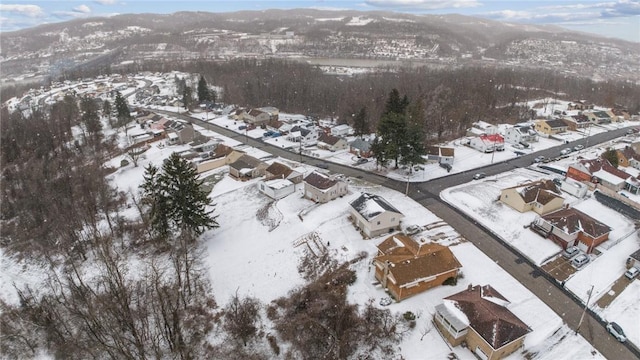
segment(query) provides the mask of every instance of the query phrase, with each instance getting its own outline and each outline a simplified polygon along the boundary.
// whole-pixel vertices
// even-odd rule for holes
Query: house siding
[[[386,287],[396,301],[400,301],[415,295],[437,286],[441,286],[448,278],[456,277],[458,273],[458,269],[455,269],[448,272],[437,275],[428,281],[423,281],[414,286],[408,287],[401,287],[389,280],[386,281]],[[385,283],[384,278],[384,268],[382,269],[376,266],[375,278],[382,283]]]
[[[356,227],[362,230],[365,235],[370,238],[378,236],[391,230],[399,229],[400,222],[403,215],[398,213],[390,212],[384,212],[369,221],[354,209],[350,207],[350,213],[353,217]]]
[[[524,340],[524,336],[498,349],[494,350],[473,328],[469,328],[469,330],[466,336],[466,340],[468,348],[473,352],[475,352],[476,348],[480,348],[487,355],[489,360],[498,360],[503,358],[511,354],[523,346]]]
[[[340,196],[346,195],[348,191],[347,183],[342,181],[338,181],[332,188],[323,191],[305,182],[304,185],[304,191],[305,197],[316,202],[321,203],[325,203],[330,201]]]

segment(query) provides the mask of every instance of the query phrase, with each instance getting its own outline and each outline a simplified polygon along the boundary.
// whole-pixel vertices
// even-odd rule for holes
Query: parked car
[[[570,148],[566,148],[562,150],[561,150],[560,154],[563,155],[567,155],[571,153],[572,151],[572,149]]]
[[[622,329],[618,324],[614,322],[611,322],[607,324],[606,328],[608,332],[612,335],[620,342],[624,342],[626,341],[626,337],[623,330]]]
[[[539,163],[544,161],[546,157],[541,155],[539,156],[537,156],[534,160],[533,159],[534,163]]]
[[[627,134],[634,134],[634,133],[633,129],[628,129],[627,132]]]
[[[364,158],[358,158],[356,162],[356,164],[363,164],[368,162],[368,159]]]
[[[318,163],[314,165],[317,167],[323,169],[327,169],[329,168],[328,164],[324,163]]]
[[[516,149],[524,149],[524,146],[522,144],[516,143],[517,144],[512,144],[512,147]]]
[[[474,180],[478,180],[486,177],[486,174],[482,172],[480,173],[476,173],[473,177]]]
[[[589,263],[590,259],[588,255],[583,253],[582,253],[578,255],[571,261],[572,266],[578,270],[579,270]]]
[[[574,147],[574,151],[579,151],[584,149],[584,146],[582,145],[577,145]]]
[[[421,231],[423,229],[418,225],[409,225],[403,231],[405,235],[413,235]]]
[[[566,248],[562,253],[562,256],[566,259],[571,259],[580,253],[579,249],[575,246],[574,246]]]
[[[637,277],[640,272],[637,267],[632,267],[626,271],[624,275],[629,279],[632,280],[636,277]]]
[[[245,130],[247,128],[246,125],[242,125],[238,127],[238,130]]]
[[[452,170],[452,166],[450,164],[446,163],[439,163],[439,166],[447,170],[447,172],[450,172]]]

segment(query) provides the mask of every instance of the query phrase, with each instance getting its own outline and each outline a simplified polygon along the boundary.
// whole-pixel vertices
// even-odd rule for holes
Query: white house
[[[497,134],[490,135],[483,135],[476,137],[470,139],[469,146],[477,150],[482,152],[489,153],[495,151],[500,151],[504,150],[504,139],[501,135]]]
[[[567,177],[561,182],[560,187],[561,190],[579,198],[584,198],[588,190],[588,186],[584,184],[573,179]]]
[[[349,135],[353,133],[353,128],[346,124],[340,124],[342,125],[338,125],[331,128],[331,135],[338,137],[343,137]]]
[[[365,236],[369,238],[377,236],[386,232],[391,232],[400,228],[400,223],[404,215],[381,196],[367,193],[363,193],[357,198],[350,202],[350,208],[349,210],[351,218],[357,228],[361,230]]]
[[[526,125],[516,125],[505,130],[504,140],[509,143],[514,144],[525,143],[538,142],[538,135],[532,126]]]
[[[318,143],[319,135],[317,129],[314,127],[310,128],[298,126],[294,126],[291,130],[287,136],[286,140],[294,142],[300,142],[302,146],[308,147],[309,146],[313,146]]]
[[[339,177],[325,175],[317,172],[313,172],[304,178],[304,197],[319,203],[325,203],[334,199],[340,196],[346,195],[348,191],[348,186],[346,181]]]
[[[259,191],[263,193],[273,199],[277,200],[286,197],[286,196],[295,192],[295,184],[289,180],[285,179],[274,179],[272,180],[266,180],[268,181],[260,180],[257,184]]]

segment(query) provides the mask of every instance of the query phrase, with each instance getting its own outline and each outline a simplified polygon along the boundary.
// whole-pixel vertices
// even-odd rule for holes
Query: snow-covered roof
[[[366,193],[362,193],[361,196],[356,199],[350,203],[351,207],[353,208],[365,218],[365,219],[370,220],[385,212],[389,211],[397,213],[401,215],[403,214],[394,207],[382,197],[377,195]]]
[[[284,179],[273,179],[275,180],[264,181],[265,185],[270,188],[277,190],[289,187],[294,185],[290,180]]]

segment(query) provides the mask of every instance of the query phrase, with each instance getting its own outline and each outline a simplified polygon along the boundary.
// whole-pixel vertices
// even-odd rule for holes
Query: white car
[[[626,271],[624,275],[629,279],[632,280],[636,277],[637,277],[640,272],[640,271],[638,268],[632,267]]]
[[[626,341],[626,337],[623,330],[622,329],[618,324],[614,322],[609,322],[606,327],[607,331],[611,334],[620,342],[624,342]]]
[[[562,150],[561,150],[560,154],[563,155],[567,155],[571,153],[572,151],[572,149],[570,148],[566,148]]]

